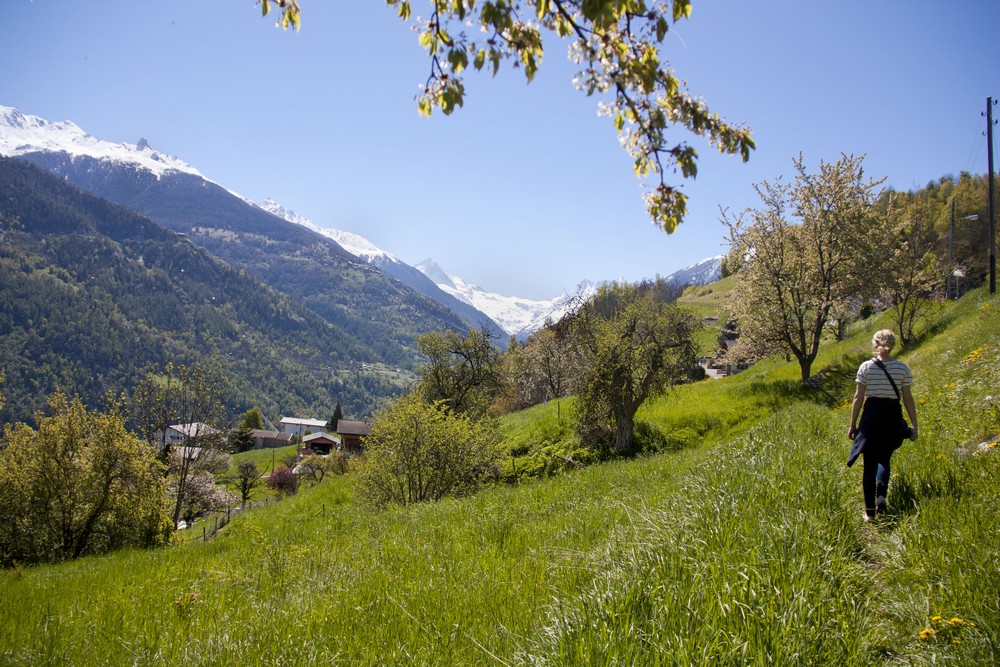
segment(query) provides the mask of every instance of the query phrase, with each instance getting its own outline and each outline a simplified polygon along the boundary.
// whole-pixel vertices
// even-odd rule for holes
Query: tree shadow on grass
[[[855,369],[840,363],[827,366],[814,375],[805,383],[795,380],[755,380],[749,383],[749,390],[760,404],[769,408],[776,409],[797,401],[804,401],[831,408],[842,405],[854,392]]]

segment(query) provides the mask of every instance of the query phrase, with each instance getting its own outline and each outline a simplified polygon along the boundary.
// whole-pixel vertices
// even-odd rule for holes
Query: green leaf
[[[674,0],[673,7],[673,18],[675,22],[681,18],[690,18],[691,12],[691,5],[690,0]]]
[[[660,16],[657,21],[655,26],[656,32],[656,36],[657,42],[662,42],[667,33],[669,29],[669,23],[665,17]]]
[[[615,116],[615,125],[617,132],[621,133],[624,127],[625,121],[624,114],[620,112]]]

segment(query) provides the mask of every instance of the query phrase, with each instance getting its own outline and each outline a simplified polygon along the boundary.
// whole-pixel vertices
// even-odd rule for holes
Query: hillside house
[[[364,439],[370,434],[370,424],[362,421],[344,420],[338,420],[336,432],[340,436],[342,443],[343,451],[353,454],[359,454],[363,451]]]
[[[712,379],[720,379],[740,372],[749,367],[745,364],[739,364],[731,363],[725,359],[725,355],[735,342],[735,340],[727,339],[723,339],[720,343],[719,356],[713,357],[704,357],[698,360],[698,364],[705,370],[706,377]]]
[[[331,435],[324,432],[308,434],[303,438],[302,443],[304,448],[310,449],[319,454],[328,455],[333,451],[339,451],[342,447],[342,442],[340,437]]]
[[[282,432],[296,437],[303,438],[307,431],[315,433],[318,432],[326,432],[326,421],[322,420],[290,417],[283,417],[280,421]]]
[[[251,429],[251,433],[255,441],[254,449],[276,448],[289,445],[292,435],[278,431],[272,431],[256,429]]]
[[[158,448],[181,445],[196,446],[200,445],[203,440],[221,435],[220,431],[204,423],[197,422],[185,424],[176,424],[168,426],[165,430],[158,431],[154,434],[153,441],[154,446]]]

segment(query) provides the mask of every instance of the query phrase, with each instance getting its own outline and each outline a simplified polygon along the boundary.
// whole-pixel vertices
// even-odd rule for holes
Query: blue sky
[[[255,9],[252,0],[196,2],[5,0],[0,36],[8,60],[0,71],[0,103],[51,120],[71,120],[97,138],[133,143],[144,136],[154,148],[187,160],[209,178],[257,202],[269,196],[320,225],[359,233],[411,264],[432,256],[448,272],[493,292],[546,299],[585,280],[637,279],[665,274],[725,250],[719,206],[737,211],[758,204],[752,184],[792,174],[792,160],[801,151],[808,165],[837,160],[842,153],[866,154],[867,173],[902,191],[917,188],[944,175],[987,170],[984,110],[987,96],[1000,97],[999,2],[906,0],[694,1],[692,18],[673,27],[663,52],[681,78],[728,121],[749,125],[758,147],[746,164],[675,128],[673,136],[690,141],[700,154],[698,179],[685,181],[690,213],[677,232],[668,236],[648,222],[638,182],[608,118],[597,117],[597,101],[574,90],[565,45],[550,39],[541,70],[529,86],[519,70],[502,70],[498,76],[469,73],[465,107],[450,117],[420,118],[413,98],[430,71],[415,34],[378,0],[303,0],[303,30],[284,33]]]

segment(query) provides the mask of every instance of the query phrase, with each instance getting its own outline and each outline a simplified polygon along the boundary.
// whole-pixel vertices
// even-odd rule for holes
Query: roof
[[[326,425],[328,421],[316,419],[309,419],[289,417],[282,417],[279,423],[289,425],[324,428]]]
[[[339,434],[348,435],[358,435],[365,436],[369,435],[371,427],[367,422],[347,420],[338,420],[336,432]]]
[[[319,433],[315,433],[307,435],[302,439],[303,444],[310,443],[317,441],[327,441],[338,444],[340,443],[340,439],[335,436],[323,432]]]
[[[194,423],[170,425],[168,428],[179,433],[184,437],[189,438],[194,438],[218,433],[218,431],[207,424],[199,422]]]
[[[281,440],[290,440],[293,434],[284,433],[279,431],[275,431],[256,429],[251,429],[251,433],[254,438],[272,439]]]

